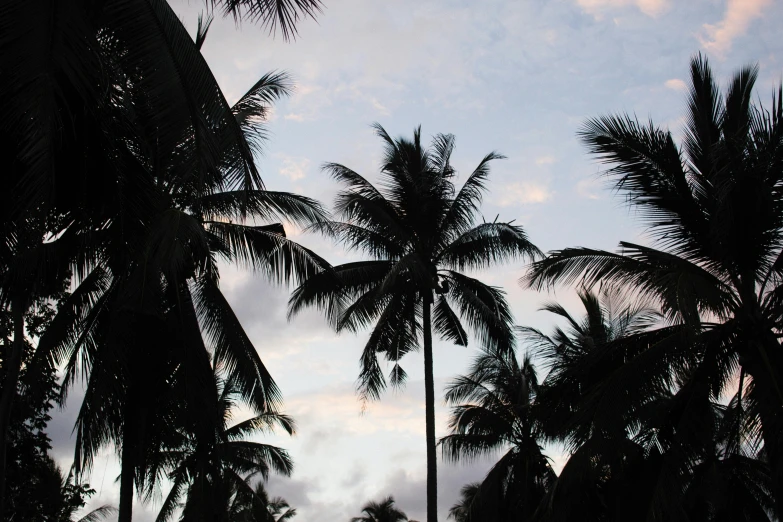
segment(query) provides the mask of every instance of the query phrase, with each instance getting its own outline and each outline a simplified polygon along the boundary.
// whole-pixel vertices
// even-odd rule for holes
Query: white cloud
[[[279,173],[292,181],[297,181],[306,177],[306,172],[310,164],[310,160],[306,158],[293,157],[289,156],[284,156],[282,159],[283,166],[280,168]]]
[[[555,163],[556,159],[552,156],[544,156],[540,157],[538,157],[535,161],[536,165],[546,165]]]
[[[626,7],[630,5],[634,5],[644,14],[651,17],[657,17],[668,11],[670,7],[670,0],[577,0],[578,5],[586,12],[598,18],[607,10],[614,10]]]
[[[687,84],[681,79],[674,78],[668,80],[664,83],[665,87],[673,90],[682,91],[687,91]]]
[[[657,17],[666,12],[670,6],[669,0],[636,0],[637,7],[645,14],[651,17]]]
[[[512,206],[518,204],[535,204],[545,202],[552,198],[552,193],[546,186],[532,182],[519,182],[506,185],[503,189],[497,204],[502,207]]]
[[[763,9],[770,4],[772,0],[728,0],[725,14],[723,19],[715,25],[707,24],[703,26],[706,36],[701,37],[701,45],[708,51],[721,56],[731,49],[734,39],[745,34],[751,22],[762,15]]]
[[[377,99],[373,97],[371,100],[373,107],[377,109],[380,114],[384,116],[389,116],[390,112],[388,108],[381,104]]]

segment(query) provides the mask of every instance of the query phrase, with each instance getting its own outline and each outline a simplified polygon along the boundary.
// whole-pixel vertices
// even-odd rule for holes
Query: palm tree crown
[[[473,458],[502,450],[507,450],[476,488],[463,488],[463,501],[454,511],[454,516],[466,520],[528,520],[556,478],[541,445],[542,436],[540,423],[536,417],[535,404],[539,386],[535,368],[529,356],[525,356],[520,365],[512,352],[495,350],[482,353],[475,361],[468,375],[457,377],[447,388],[445,400],[453,406],[450,427],[452,433],[440,440],[444,455],[454,461]]]
[[[468,338],[460,317],[474,330],[482,344],[507,346],[512,340],[511,315],[502,291],[462,274],[461,270],[486,268],[497,262],[537,256],[539,252],[519,226],[503,222],[475,223],[489,173],[489,162],[503,157],[495,152],[486,155],[458,193],[453,184],[454,171],[449,162],[455,141],[452,135],[436,135],[431,150],[422,148],[420,129],[415,130],[413,141],[392,139],[381,126],[375,126],[386,147],[378,189],[358,173],[342,165],[328,163],[324,168],[346,188],[337,196],[336,209],[343,221],[327,221],[310,227],[340,241],[351,250],[359,250],[370,256],[371,260],[344,264],[310,278],[296,289],[289,302],[289,316],[308,306],[315,306],[323,310],[337,331],[354,331],[376,323],[363,355],[359,388],[364,397],[377,399],[387,384],[374,355],[381,354],[394,364],[389,377],[392,385],[402,384],[406,375],[397,362],[408,352],[418,347],[418,337],[422,329],[421,308],[425,302],[434,305],[432,328],[445,340],[467,346]]]
[[[156,522],[165,522],[170,520],[184,496],[182,520],[211,520],[217,515],[223,516],[230,512],[234,518],[242,520],[239,510],[250,520],[255,504],[263,503],[265,513],[269,502],[261,481],[255,490],[247,482],[257,477],[267,480],[270,470],[289,477],[293,469],[293,462],[286,450],[275,446],[249,440],[250,436],[272,432],[277,427],[291,435],[295,434],[295,422],[287,415],[270,410],[233,425],[231,421],[241,394],[236,382],[221,377],[216,370],[214,388],[217,393],[217,405],[215,417],[205,415],[195,421],[207,425],[203,428],[185,426],[177,431],[170,446],[157,461],[159,465],[147,471],[151,476],[165,471],[172,482],[172,486],[161,507]],[[153,481],[149,480],[148,498],[154,494]],[[191,420],[187,416],[181,424]],[[213,432],[206,435],[210,427]]]
[[[384,498],[381,502],[369,501],[362,507],[363,516],[351,518],[351,522],[407,522],[407,515],[396,507],[394,498],[391,496]]]

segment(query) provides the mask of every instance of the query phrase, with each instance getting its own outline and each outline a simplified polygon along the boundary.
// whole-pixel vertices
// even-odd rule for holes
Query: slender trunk
[[[120,492],[118,522],[131,522],[135,474],[135,439],[133,431],[133,419],[130,406],[125,406],[125,415],[123,430],[123,440],[121,458]]]
[[[437,471],[435,425],[435,402],[433,368],[432,338],[431,323],[431,306],[432,300],[431,296],[425,296],[423,301],[423,329],[424,347],[425,381],[426,425],[427,471],[427,522],[437,522]]]
[[[12,304],[12,316],[14,337],[10,355],[6,352],[6,373],[3,385],[2,395],[0,399],[0,520],[5,520],[7,444],[12,406],[16,395],[24,349],[24,306],[21,299],[16,299]]]

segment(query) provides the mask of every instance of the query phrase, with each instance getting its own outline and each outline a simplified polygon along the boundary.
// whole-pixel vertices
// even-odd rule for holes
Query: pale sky
[[[723,86],[736,68],[755,61],[762,67],[756,95],[766,104],[783,74],[783,45],[779,35],[783,6],[779,0],[514,0],[327,0],[318,21],[303,21],[296,42],[274,39],[251,24],[216,18],[202,51],[230,102],[237,100],[264,72],[287,70],[297,82],[294,95],[276,106],[269,126],[270,138],[259,164],[268,189],[293,191],[331,203],[337,187],[319,167],[326,162],[339,162],[374,180],[383,147],[369,126],[377,120],[394,136],[409,136],[419,123],[425,138],[442,132],[456,134],[455,163],[462,181],[484,155],[494,149],[509,157],[493,164],[489,194],[482,209],[487,219],[516,220],[543,251],[581,245],[612,250],[620,240],[643,241],[643,228],[597,177],[600,168],[577,141],[576,132],[586,118],[624,111],[679,132],[683,124],[689,57],[699,51],[706,52]],[[297,466],[291,479],[272,477],[268,489],[298,509],[297,522],[348,522],[366,501],[392,495],[411,519],[425,520],[425,468],[423,358],[416,352],[401,361],[410,378],[404,391],[388,393],[364,413],[354,391],[359,355],[368,333],[335,335],[316,312],[302,314],[289,324],[285,317],[288,289],[272,287],[250,272],[223,267],[222,287],[285,396],[285,411],[298,421],[299,433],[293,438],[278,436],[262,439],[289,448]],[[537,307],[555,297],[576,314],[582,313],[569,290],[540,294],[517,286],[525,268],[520,262],[480,274],[484,281],[506,289],[517,323],[549,330],[555,323]],[[451,378],[466,371],[477,350],[436,343],[435,358],[438,436],[446,435],[447,410],[442,403],[442,388]],[[442,521],[464,483],[481,479],[492,461],[456,465],[439,461],[439,511]],[[98,492],[87,507],[118,502],[118,464],[110,447],[95,462],[90,483]],[[57,460],[67,469],[73,456],[71,432],[79,393],[67,410],[55,413],[50,428]],[[352,259],[337,246],[287,227],[290,234],[336,264]],[[170,0],[191,33],[204,3],[199,0]],[[134,520],[152,521],[160,503],[136,507]],[[558,447],[549,449],[557,470],[563,463]]]

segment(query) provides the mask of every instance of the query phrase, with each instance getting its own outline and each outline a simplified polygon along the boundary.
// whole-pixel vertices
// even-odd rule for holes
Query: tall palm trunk
[[[0,397],[0,520],[5,520],[6,478],[7,443],[12,408],[18,385],[24,349],[24,316],[25,308],[22,297],[13,301],[12,308],[13,333],[14,337],[10,352],[5,354],[7,358],[5,362],[6,373],[3,385],[2,397]]]
[[[423,333],[425,376],[425,399],[427,466],[427,522],[437,522],[437,471],[435,425],[435,402],[433,368],[431,313],[432,296],[429,292],[423,299]]]
[[[136,463],[136,439],[134,431],[136,429],[132,406],[129,404],[125,406],[122,440],[120,487],[118,522],[132,522],[132,510]]]

